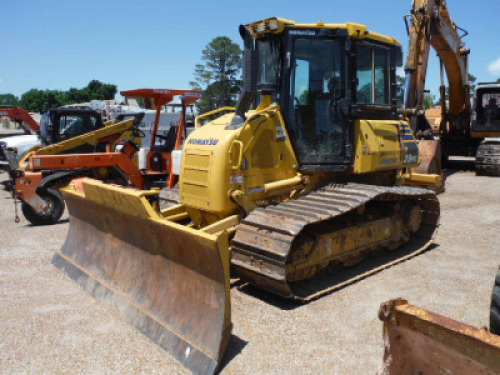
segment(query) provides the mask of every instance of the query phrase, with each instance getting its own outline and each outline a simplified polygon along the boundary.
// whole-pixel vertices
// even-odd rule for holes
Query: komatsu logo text
[[[217,139],[209,138],[211,139],[190,139],[188,142],[188,144],[199,145],[204,145],[213,146],[217,145],[217,144],[219,140]]]

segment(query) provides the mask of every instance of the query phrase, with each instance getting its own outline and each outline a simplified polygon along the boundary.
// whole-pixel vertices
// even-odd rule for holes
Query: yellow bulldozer
[[[240,26],[240,33],[244,41],[244,85],[234,112],[223,114],[193,131],[183,145],[179,183],[180,205],[160,210],[157,203],[158,191],[139,191],[88,179],[73,180],[63,191],[70,215],[70,229],[62,249],[55,254],[52,263],[64,271],[88,292],[102,300],[117,305],[125,319],[195,373],[213,373],[218,367],[231,333],[230,296],[230,265],[242,280],[272,293],[299,301],[308,301],[427,250],[436,234],[440,213],[439,202],[434,191],[406,184],[436,187],[441,183],[441,176],[411,172],[419,162],[418,143],[396,104],[396,68],[402,64],[401,45],[393,38],[376,33],[359,24],[298,23],[280,18],[271,18]],[[352,266],[373,253],[392,254],[390,259],[357,275],[343,277],[342,267]]]

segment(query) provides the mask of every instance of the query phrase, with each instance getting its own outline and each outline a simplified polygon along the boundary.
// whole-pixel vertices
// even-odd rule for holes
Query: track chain
[[[385,264],[336,284],[327,286],[320,290],[309,291],[305,292],[296,290],[286,280],[286,265],[294,243],[303,229],[350,212],[372,200],[387,201],[395,201],[409,199],[416,199],[423,210],[423,221],[420,229],[410,243],[406,245],[406,257],[390,264],[398,263],[427,249],[435,237],[439,223],[439,202],[434,192],[426,189],[410,187],[388,187],[350,183],[341,185],[333,184],[292,201],[262,208],[257,208],[241,222],[231,243],[232,255],[232,262],[243,279],[262,288],[285,297],[303,301],[307,301],[351,283],[390,266]]]
[[[487,144],[482,144],[478,147],[476,155],[476,172],[478,175],[493,176],[500,176],[500,144]]]

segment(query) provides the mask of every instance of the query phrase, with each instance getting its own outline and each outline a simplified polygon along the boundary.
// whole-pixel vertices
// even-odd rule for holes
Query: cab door
[[[345,97],[345,72],[344,39],[325,36],[311,35],[318,31],[312,30],[302,35],[290,36],[288,44],[291,50],[290,57],[290,83],[287,107],[288,128],[300,167],[305,170],[322,171],[341,171],[347,168],[350,162],[346,152],[346,147],[349,142],[349,124],[342,111],[342,101]]]

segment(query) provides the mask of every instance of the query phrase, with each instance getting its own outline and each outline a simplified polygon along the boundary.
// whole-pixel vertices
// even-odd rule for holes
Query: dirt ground
[[[493,282],[500,260],[500,178],[478,177],[470,170],[471,162],[455,162],[451,165],[457,169],[448,171],[447,191],[440,196],[442,214],[440,228],[435,247],[419,256],[306,305],[296,306],[252,288],[232,288],[232,318],[234,329],[222,367],[222,374],[373,374],[377,370],[383,355],[382,324],[376,316],[380,303],[392,298],[404,297],[411,303],[474,326],[488,326],[490,301]],[[23,217],[19,224],[14,223],[14,207],[8,193],[0,190],[0,373],[86,373],[90,374],[125,373],[188,373],[177,361],[122,321],[118,313],[103,305],[87,294],[49,263],[54,251],[62,246],[68,227],[67,215],[60,224],[47,227],[32,227]]]

